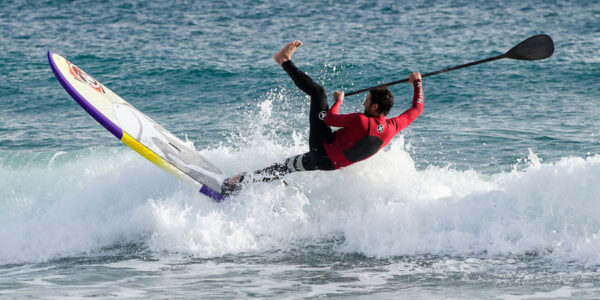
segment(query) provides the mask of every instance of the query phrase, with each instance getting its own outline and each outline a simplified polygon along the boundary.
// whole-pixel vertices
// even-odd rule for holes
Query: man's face
[[[377,104],[371,104],[371,94],[369,93],[366,97],[366,98],[363,104],[364,106],[364,114],[368,116],[376,116],[377,113],[376,113],[378,106]]]

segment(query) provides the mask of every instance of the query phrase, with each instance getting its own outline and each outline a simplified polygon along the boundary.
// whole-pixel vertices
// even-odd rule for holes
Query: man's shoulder
[[[354,112],[356,113],[351,113],[344,115],[346,116],[357,120],[367,120],[368,118],[364,113],[358,112]]]
[[[370,121],[370,117],[369,117],[363,113],[358,112],[352,114],[355,115],[357,125],[364,129],[368,128],[369,123]]]
[[[364,121],[368,122],[370,117],[369,117],[363,113],[359,112],[354,113],[352,114],[357,116],[355,117],[361,121]]]

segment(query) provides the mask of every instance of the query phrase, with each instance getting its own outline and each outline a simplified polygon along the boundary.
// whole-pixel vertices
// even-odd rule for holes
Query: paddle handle
[[[447,72],[463,68],[469,67],[475,65],[484,63],[504,58],[506,57],[506,54],[499,55],[484,59],[464,64],[452,67],[447,68],[432,72],[421,75],[422,78],[433,76],[438,74]],[[405,82],[408,82],[408,78],[398,80],[366,88],[350,92],[345,94],[345,96],[349,96],[365,92],[378,87],[389,86]]]

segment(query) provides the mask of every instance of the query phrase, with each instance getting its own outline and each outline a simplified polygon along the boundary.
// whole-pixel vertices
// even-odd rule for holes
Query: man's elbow
[[[423,110],[423,106],[421,105],[420,105],[413,108],[412,107],[411,115],[413,116],[413,120],[417,118],[418,116],[422,114]]]
[[[411,113],[409,115],[409,119],[411,123],[419,117],[423,111],[423,110],[422,106],[421,108],[416,108],[412,109]]]

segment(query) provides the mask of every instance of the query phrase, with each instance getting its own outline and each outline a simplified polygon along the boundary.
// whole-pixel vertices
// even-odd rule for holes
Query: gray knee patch
[[[304,155],[305,154],[301,154],[293,157],[291,157],[286,160],[286,164],[287,168],[291,171],[306,171],[306,170],[303,165],[302,162]]]

